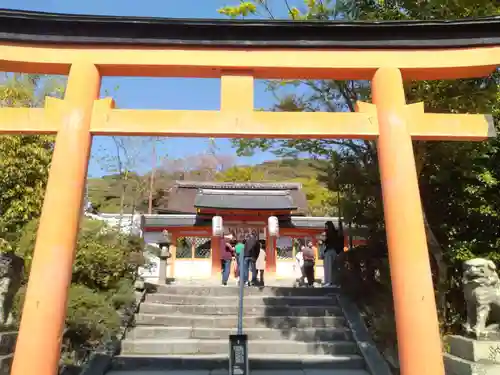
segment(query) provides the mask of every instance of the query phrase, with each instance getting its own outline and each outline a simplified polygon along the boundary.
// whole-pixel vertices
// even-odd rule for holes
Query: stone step
[[[121,355],[114,358],[111,371],[143,371],[147,374],[149,372],[156,371],[167,374],[170,371],[188,370],[198,371],[202,370],[209,371],[218,370],[217,373],[221,370],[227,370],[229,366],[227,353],[217,355],[174,355],[152,356]],[[249,354],[249,366],[252,371],[265,370],[271,371],[276,370],[288,370],[287,374],[293,375],[290,370],[312,369],[322,369],[331,371],[331,375],[335,374],[333,370],[360,370],[364,369],[365,365],[364,359],[358,355],[309,355],[299,356],[295,354],[289,355],[261,354]],[[362,375],[355,373],[354,375]]]
[[[246,295],[244,299],[244,305],[249,306],[257,306],[259,305],[274,306],[337,306],[338,302],[335,296],[287,296],[281,297],[261,295]],[[195,305],[238,305],[238,295],[230,296],[216,296],[194,295],[162,294],[155,293],[146,295],[145,303],[152,303],[176,304]]]
[[[372,375],[365,370],[357,369],[345,369],[337,370],[333,373],[328,369],[307,369],[301,370],[294,369],[296,370],[255,370],[251,371],[250,375]],[[105,374],[108,375],[229,375],[229,369],[216,369],[212,370],[198,369],[196,370],[174,370],[171,372],[166,373],[160,370],[156,371],[148,371],[130,372],[126,370],[114,370]]]
[[[286,339],[307,342],[345,340],[352,340],[352,335],[349,329],[343,328],[331,329],[333,328],[312,328],[284,330],[264,328],[248,328],[244,330],[250,340],[279,340]],[[234,328],[203,328],[181,327],[154,327],[140,326],[132,329],[127,335],[127,339],[228,339],[229,335],[237,333]]]
[[[0,332],[0,355],[8,355],[13,353],[17,339],[17,335],[18,333],[14,331],[6,331],[4,332]]]
[[[500,374],[500,364],[488,361],[474,362],[463,359],[452,355],[448,353],[444,353],[444,362],[446,374],[451,375],[496,375]]]
[[[13,359],[13,354],[9,354],[7,355],[0,355],[0,375],[6,375],[10,374],[11,370],[12,363]]]
[[[170,294],[186,296],[188,295],[207,296],[233,296],[237,297],[239,294],[239,287],[235,286],[201,286],[179,285],[155,285],[156,292],[160,294]],[[274,297],[297,296],[333,296],[338,292],[338,288],[305,288],[283,287],[267,286],[262,288],[254,287],[246,287],[244,290],[245,296],[263,296]]]
[[[140,313],[150,314],[167,315],[221,315],[225,316],[230,315],[237,315],[239,307],[236,305],[178,305],[166,304],[142,303],[140,306]],[[325,307],[317,306],[248,306],[244,305],[243,310],[244,316],[251,316],[255,315],[262,316],[307,316],[311,317],[332,316],[343,316],[341,308],[337,306],[329,306]]]
[[[224,354],[228,352],[229,344],[229,339],[219,340],[182,339],[162,340],[156,339],[134,340],[126,340],[121,343],[122,354],[149,355],[174,354],[178,355],[187,354]],[[313,343],[299,342],[287,340],[255,340],[248,342],[248,347],[249,353],[254,353],[293,354],[297,355],[310,354],[347,355],[358,354],[358,349],[356,343],[351,341],[322,342],[318,341]]]
[[[500,365],[500,344],[498,341],[480,340],[473,340],[475,339],[459,336],[451,335],[446,338],[450,348],[450,354],[465,360],[475,362],[492,362]]]
[[[225,316],[200,316],[178,315],[161,315],[140,313],[135,316],[136,326],[158,326],[181,327],[208,328],[235,328],[237,324],[237,315]],[[243,328],[278,328],[286,331],[292,328],[341,328],[345,327],[345,318],[338,316],[310,317],[303,317],[295,316],[291,317],[277,316],[268,316],[264,317],[254,316],[248,316],[243,318]]]

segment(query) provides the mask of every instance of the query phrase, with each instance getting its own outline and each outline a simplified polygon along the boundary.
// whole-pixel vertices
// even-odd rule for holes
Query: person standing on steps
[[[332,221],[327,221],[325,224],[325,230],[326,234],[325,239],[324,262],[324,286],[328,287],[337,286],[336,283],[335,260],[338,254],[342,254],[344,247],[344,238],[342,222],[339,217],[339,229],[336,228]]]
[[[226,286],[230,275],[231,263],[235,253],[234,249],[230,243],[231,237],[225,235],[223,245],[221,250],[221,267],[222,285]]]
[[[304,263],[303,250],[304,246],[300,246],[295,256],[295,264],[296,274],[300,275],[296,280],[296,282],[298,286],[302,286],[304,285],[305,277],[306,277],[304,271]]]
[[[236,280],[239,282],[240,268],[242,266],[240,263],[240,254],[243,250],[244,252],[244,239],[241,237],[239,237],[237,242],[235,246],[235,250],[236,262],[237,265],[235,275]]]
[[[245,282],[247,286],[256,285],[257,279],[256,265],[256,261],[260,252],[260,244],[258,238],[256,234],[252,233],[253,234],[249,234],[245,242],[244,249],[244,265],[243,263],[244,271],[244,279],[239,281]],[[249,276],[251,270],[252,274],[252,279],[250,282]]]
[[[302,246],[303,262],[303,272],[307,281],[307,286],[311,287],[314,286],[315,276],[314,277],[315,271],[314,273],[315,261],[315,256],[312,242],[309,241],[306,246]]]
[[[265,245],[264,243],[260,243],[260,251],[258,257],[256,261],[256,268],[258,276],[258,285],[262,287],[264,286],[264,273],[266,262],[266,256]]]

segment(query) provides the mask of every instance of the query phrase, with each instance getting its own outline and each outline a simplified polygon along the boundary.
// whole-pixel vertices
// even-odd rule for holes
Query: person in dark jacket
[[[343,225],[341,220],[339,220],[339,228],[337,229],[333,223],[334,222],[328,221],[325,224],[325,231],[324,268],[324,286],[330,287],[335,285],[335,260],[338,254],[340,254],[343,252],[344,244]]]
[[[256,261],[259,255],[260,251],[260,243],[257,235],[251,233],[247,238],[245,242],[244,251],[244,260],[243,264],[244,276],[243,280],[239,280],[242,282],[245,282],[248,286],[257,284],[257,280]],[[249,276],[250,270],[252,273],[252,279],[250,283]]]
[[[226,236],[223,241],[221,252],[221,265],[222,285],[227,285],[228,280],[230,275],[231,265],[232,260],[235,254],[235,251],[232,245],[230,244],[231,238]]]

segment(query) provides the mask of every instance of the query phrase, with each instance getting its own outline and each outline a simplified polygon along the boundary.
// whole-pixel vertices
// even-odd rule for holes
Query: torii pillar
[[[72,269],[82,208],[91,144],[90,124],[94,102],[99,96],[101,78],[96,65],[85,63],[76,63],[71,66],[64,100],[51,99],[47,108],[54,111],[53,118],[60,118],[61,122],[57,135],[36,242],[11,374],[15,375],[54,374],[59,365],[62,336],[65,321],[68,291],[72,276]]]
[[[379,68],[372,79],[372,95],[379,126],[378,149],[379,166],[383,196],[384,212],[397,331],[398,347],[401,373],[405,375],[444,375],[441,340],[429,257],[411,135],[407,123],[407,108],[401,72],[396,68]]]

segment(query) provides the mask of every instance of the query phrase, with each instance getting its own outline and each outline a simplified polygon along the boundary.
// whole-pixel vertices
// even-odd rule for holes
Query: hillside
[[[196,169],[185,171],[168,171],[160,168],[156,173],[153,195],[153,207],[164,204],[168,197],[168,190],[176,180],[182,179],[186,180],[207,181],[212,180],[234,182],[256,181],[271,182],[302,182],[308,200],[311,213],[316,216],[333,214],[331,209],[334,199],[334,195],[326,189],[325,185],[317,180],[326,166],[326,162],[310,159],[285,159],[283,160],[269,161],[253,166],[234,166],[218,171],[211,171]],[[100,212],[119,213],[121,206],[126,214],[134,211],[147,212],[150,180],[150,173],[141,176],[134,173],[128,173],[128,176],[110,175],[100,178],[93,178],[88,180],[88,197],[94,208]]]

